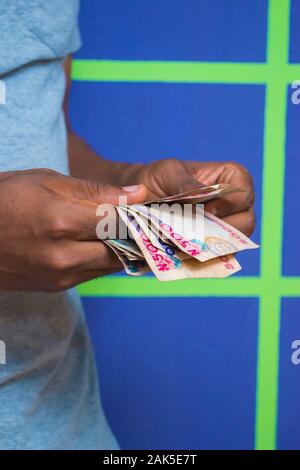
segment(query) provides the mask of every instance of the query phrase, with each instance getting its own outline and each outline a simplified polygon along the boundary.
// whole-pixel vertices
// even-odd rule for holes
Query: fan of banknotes
[[[241,190],[226,184],[218,184],[209,186],[200,186],[186,192],[143,204],[127,205],[121,205],[116,208],[121,223],[126,230],[120,230],[126,234],[121,238],[103,240],[115,253],[123,265],[126,273],[132,276],[141,276],[151,270],[160,281],[168,281],[189,278],[222,278],[227,277],[239,271],[241,267],[233,254],[243,250],[259,248],[256,244],[235,228],[205,210],[205,203],[230,192]]]

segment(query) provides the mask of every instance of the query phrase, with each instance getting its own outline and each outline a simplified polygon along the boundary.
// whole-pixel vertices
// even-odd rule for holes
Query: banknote
[[[126,228],[126,237],[103,240],[114,252],[122,263],[127,274],[134,276],[141,276],[151,270],[160,281],[170,281],[191,278],[225,278],[239,271],[241,267],[233,254],[246,249],[254,249],[259,247],[242,233],[222,220],[204,210],[206,202],[239,189],[226,184],[219,184],[208,186],[200,186],[173,196],[169,196],[157,201],[149,201],[144,204],[122,205],[116,207],[121,226]]]
[[[244,191],[242,189],[232,185],[224,183],[207,186],[200,185],[190,190],[174,195],[165,197],[160,199],[156,199],[148,201],[144,204],[151,204],[157,202],[161,203],[164,202],[174,202],[174,201],[182,203],[186,201],[192,203],[203,203],[229,193],[238,191],[240,192]]]
[[[128,216],[128,217],[124,219],[130,223],[133,221],[137,222],[140,227],[147,236],[153,245],[159,249],[165,252],[171,256],[175,257],[181,260],[187,259],[190,256],[185,253],[168,238],[155,226],[148,223],[148,219],[141,216],[135,211],[131,210],[131,206],[127,206],[125,207],[121,207],[120,210],[126,211]],[[128,226],[130,230],[130,225],[128,225]]]
[[[183,212],[170,214],[163,205],[153,205],[149,206],[139,205],[133,205],[129,208],[146,218],[154,225],[179,248],[184,252],[202,262],[209,260],[216,257],[234,253],[248,249],[255,249],[259,246],[253,242],[238,230],[212,214],[208,212],[204,212],[202,233],[196,233],[195,230],[191,230],[192,222],[186,223],[189,215],[183,218]],[[172,225],[169,223],[172,215]]]
[[[134,276],[141,276],[150,271],[148,264],[147,265],[146,261],[140,259],[138,260],[131,260],[125,255],[127,254],[123,253],[107,240],[106,241],[102,241],[109,246],[111,250],[113,250],[119,260],[122,264],[126,273],[129,275]]]
[[[190,278],[224,278],[238,272],[241,268],[239,264],[233,255],[219,257],[205,263],[200,263],[198,260],[191,258],[182,261],[155,246],[141,228],[137,221],[133,221],[128,213],[125,209],[118,208],[119,215],[125,223],[130,224],[130,229],[131,233],[144,256],[150,268],[157,278],[162,281],[169,281]]]
[[[125,253],[130,259],[138,259],[143,258],[143,255],[139,248],[134,241],[129,238],[125,239],[119,239],[107,240],[109,244],[113,246],[118,250]]]

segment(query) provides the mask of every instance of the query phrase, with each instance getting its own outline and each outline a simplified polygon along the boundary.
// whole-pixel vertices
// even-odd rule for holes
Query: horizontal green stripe
[[[286,67],[284,75],[281,68],[281,71],[279,72],[279,76],[284,76],[286,84],[290,84],[296,80],[300,80],[300,65],[296,64],[290,64]]]
[[[144,61],[90,60],[77,59],[73,61],[72,72],[72,80],[88,81],[111,82],[157,82],[180,83],[217,83],[240,84],[263,84],[268,82],[276,77],[283,77],[286,82],[290,82],[300,78],[300,65],[297,64],[293,65],[289,64],[284,67],[271,66],[264,63],[242,63],[220,62],[202,62]]]
[[[282,297],[300,297],[300,277],[285,277],[280,280],[279,295]]]
[[[224,279],[190,279],[181,281],[161,282],[153,277],[141,277],[137,278],[121,276],[115,277],[106,277],[88,282],[79,286],[78,290],[81,296],[85,297],[89,296],[102,297],[212,297],[255,297],[260,295],[262,285],[260,279],[255,277],[239,277]]]
[[[268,291],[276,291],[281,297],[300,297],[300,277],[288,277],[282,278],[276,284],[268,285],[260,277],[239,277],[224,279],[191,279],[182,281],[168,282],[160,282],[153,277],[145,277],[137,278],[122,276],[109,277],[109,276],[82,284],[77,288],[81,296],[110,297],[207,297],[257,297]]]

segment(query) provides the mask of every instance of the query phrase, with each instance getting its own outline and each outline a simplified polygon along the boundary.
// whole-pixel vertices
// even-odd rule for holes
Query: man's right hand
[[[97,221],[96,212],[97,206],[102,203],[117,205],[121,195],[126,195],[129,203],[142,203],[146,195],[146,189],[142,184],[136,187],[122,188],[100,184],[91,181],[65,176],[52,170],[38,169],[37,170],[17,171],[0,173],[0,290],[60,291],[97,277],[120,270],[122,266],[113,253],[105,244],[97,239],[96,228]]]

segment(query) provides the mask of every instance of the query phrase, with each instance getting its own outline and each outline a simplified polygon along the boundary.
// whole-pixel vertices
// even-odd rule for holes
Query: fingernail
[[[217,216],[217,212],[218,212],[216,208],[211,208],[210,211],[214,216]]]
[[[129,192],[137,192],[139,190],[140,186],[141,185],[132,185],[130,186],[124,186],[122,187],[124,191]]]

